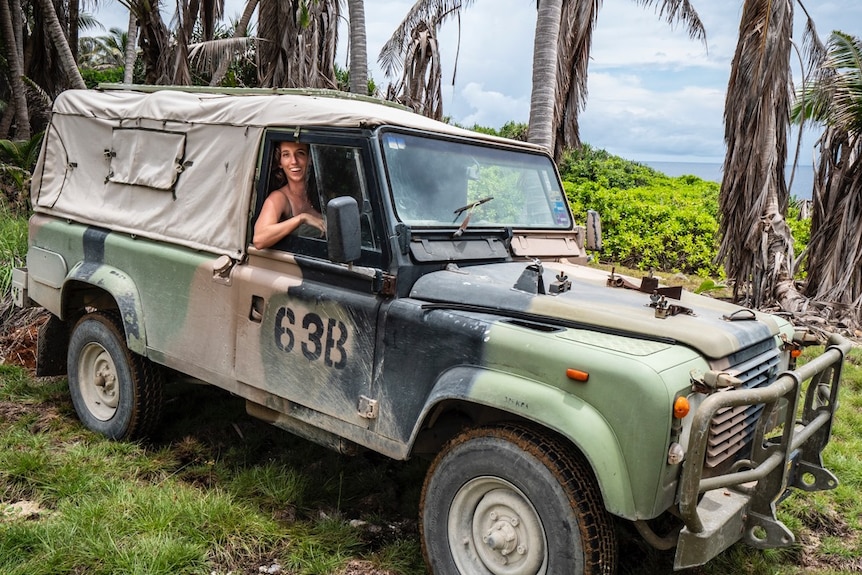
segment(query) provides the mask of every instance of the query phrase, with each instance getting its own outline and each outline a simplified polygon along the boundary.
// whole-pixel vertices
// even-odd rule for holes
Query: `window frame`
[[[370,210],[370,228],[379,249],[362,246],[360,258],[353,264],[385,270],[388,260],[386,236],[383,225],[384,220],[380,201],[379,184],[374,172],[374,164],[368,137],[361,132],[330,131],[323,129],[302,129],[294,127],[266,129],[259,159],[257,183],[248,233],[248,243],[251,243],[255,223],[265,200],[270,192],[270,172],[274,146],[277,141],[297,141],[311,146],[352,148],[359,151],[365,187]],[[326,238],[314,238],[291,234],[269,248],[271,250],[319,259],[329,262],[327,242]],[[310,166],[315,153],[310,149]],[[325,217],[325,206],[320,206],[321,212]],[[364,205],[359,204],[361,217]]]

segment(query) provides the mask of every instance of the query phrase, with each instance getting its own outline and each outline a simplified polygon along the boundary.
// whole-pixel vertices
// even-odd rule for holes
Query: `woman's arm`
[[[273,192],[266,199],[254,227],[253,244],[255,248],[262,249],[270,247],[286,236],[292,233],[303,224],[311,225],[325,233],[326,229],[321,215],[315,211],[301,213],[290,217],[283,221],[279,221],[287,203],[286,197],[280,192]]]

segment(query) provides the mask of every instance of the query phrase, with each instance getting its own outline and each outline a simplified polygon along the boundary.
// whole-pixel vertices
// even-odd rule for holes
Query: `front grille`
[[[708,440],[705,467],[713,470],[726,467],[738,460],[748,457],[750,444],[752,440],[758,420],[764,408],[764,404],[756,404],[724,408],[719,410],[711,421]],[[734,375],[744,382],[735,389],[749,389],[766,386],[775,380],[780,359],[780,351],[771,339],[743,350],[726,359],[720,369]]]

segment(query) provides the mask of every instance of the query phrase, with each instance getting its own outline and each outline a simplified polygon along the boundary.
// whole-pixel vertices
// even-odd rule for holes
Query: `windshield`
[[[569,212],[551,160],[543,155],[398,133],[386,132],[382,137],[385,162],[394,203],[399,219],[412,227],[450,227],[462,230],[468,228],[497,227],[552,229],[567,229],[571,227]]]

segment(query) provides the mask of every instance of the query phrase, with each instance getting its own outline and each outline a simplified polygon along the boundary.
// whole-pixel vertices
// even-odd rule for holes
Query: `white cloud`
[[[519,118],[525,107],[529,110],[529,99],[526,103],[521,99],[513,98],[497,91],[485,90],[482,84],[470,82],[458,93],[463,103],[458,102],[462,108],[470,111],[458,119],[459,123],[468,127],[476,124],[483,126],[497,128],[501,127],[503,122],[499,122],[499,118],[507,118],[514,121],[526,122],[526,118]]]
[[[589,76],[589,96],[587,110],[579,117],[582,141],[630,159],[647,160],[672,160],[684,156],[690,161],[719,161],[723,155],[722,120],[724,94],[722,90],[697,86],[682,86],[663,91],[650,90],[644,86],[642,75],[600,72]]]

